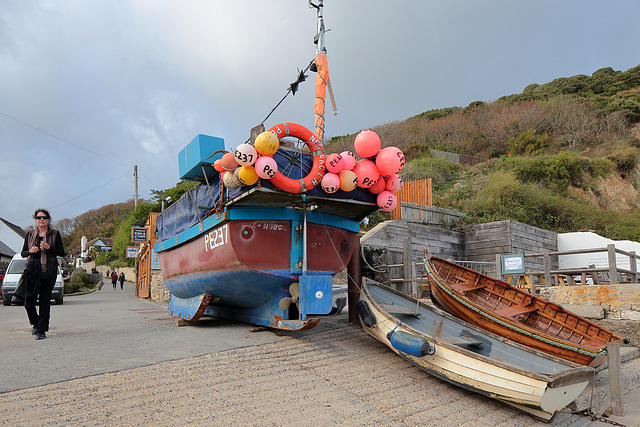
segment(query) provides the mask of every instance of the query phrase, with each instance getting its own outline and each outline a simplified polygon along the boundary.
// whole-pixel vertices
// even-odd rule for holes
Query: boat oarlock
[[[291,193],[302,193],[310,190],[320,183],[326,168],[326,157],[322,143],[314,133],[303,126],[293,123],[282,123],[271,127],[268,131],[273,133],[280,139],[287,136],[291,136],[296,137],[304,141],[309,149],[313,158],[311,170],[304,178],[297,179],[293,179],[286,176],[279,171],[270,179],[271,183],[278,189]]]

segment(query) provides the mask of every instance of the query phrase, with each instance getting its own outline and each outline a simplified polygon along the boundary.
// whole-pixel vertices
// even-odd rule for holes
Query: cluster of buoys
[[[355,187],[365,188],[377,196],[377,204],[383,211],[391,211],[397,206],[397,200],[394,193],[402,188],[403,181],[399,174],[404,166],[405,160],[404,155],[401,150],[395,147],[389,147],[381,148],[381,142],[379,136],[371,130],[364,130],[357,135],[354,142],[354,150],[361,157],[360,161],[351,151],[331,154],[327,157],[327,171],[322,180],[322,189],[328,193],[332,193],[340,189],[344,191],[352,191]]]
[[[403,181],[399,174],[404,166],[405,158],[401,150],[395,147],[381,148],[381,141],[377,134],[370,130],[364,130],[356,136],[354,144],[355,151],[361,158],[349,151],[331,154],[325,157],[321,144],[310,131],[299,125],[288,123],[283,123],[259,134],[253,146],[247,143],[239,145],[233,153],[227,153],[213,163],[214,168],[220,172],[222,181],[227,188],[235,189],[243,185],[254,185],[259,178],[268,179],[279,189],[293,193],[308,191],[319,183],[325,193],[333,193],[339,190],[350,192],[357,187],[364,188],[377,195],[377,203],[380,209],[389,212],[397,206],[397,200],[394,193],[402,188]],[[302,179],[290,179],[279,173],[277,163],[272,157],[279,148],[279,135],[286,136],[290,135],[300,137],[309,145],[314,157],[312,172]]]
[[[241,144],[232,152],[225,153],[221,158],[215,161],[213,165],[215,169],[221,173],[221,178],[225,186],[230,189],[235,189],[241,186],[247,186],[255,184],[259,178],[268,179],[272,178],[278,170],[277,164],[272,156],[277,150],[279,146],[279,141],[275,134],[268,132],[263,132],[255,139],[255,147],[247,143]]]

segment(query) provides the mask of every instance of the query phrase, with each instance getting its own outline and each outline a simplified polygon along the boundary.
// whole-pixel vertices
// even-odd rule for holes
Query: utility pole
[[[134,165],[134,170],[133,174],[134,178],[134,207],[137,208],[138,204],[138,182],[137,165]]]

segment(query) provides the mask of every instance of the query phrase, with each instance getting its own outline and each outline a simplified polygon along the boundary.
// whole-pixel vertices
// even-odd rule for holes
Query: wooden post
[[[411,295],[417,298],[418,297],[417,282],[417,266],[415,262],[411,262]]]
[[[609,270],[609,284],[617,284],[619,281],[617,275],[616,257],[615,248],[615,244],[608,244],[607,247],[608,254]]]
[[[552,286],[550,269],[550,254],[549,256],[550,251],[546,248],[543,252],[544,264],[544,268],[545,274],[544,273],[545,287]]]
[[[620,353],[620,348],[622,340],[618,340],[616,341],[607,343],[607,355],[608,361],[609,383],[610,391],[611,411],[612,415],[619,416],[624,416],[622,396],[621,370]]]
[[[408,286],[409,281],[411,276],[411,266],[412,262],[411,251],[411,240],[410,236],[406,236],[403,241],[403,276],[404,280],[399,290],[408,294],[409,293]]]
[[[347,273],[348,287],[347,291],[348,297],[348,321],[353,324],[358,324],[358,317],[356,305],[359,301],[360,289],[362,282],[360,252],[360,238],[357,238],[355,242],[351,258],[347,266]]]
[[[503,280],[502,269],[502,265],[501,256],[500,254],[496,254],[496,277],[493,277],[496,279]]]
[[[630,260],[631,282],[632,283],[638,283],[637,265],[636,252],[634,251],[630,251],[629,254]]]

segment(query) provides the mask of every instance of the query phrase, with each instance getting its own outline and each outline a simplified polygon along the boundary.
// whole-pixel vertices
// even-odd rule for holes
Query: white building
[[[19,253],[22,249],[26,233],[22,228],[5,220],[0,217],[0,262],[8,262],[12,258],[14,254]]]

